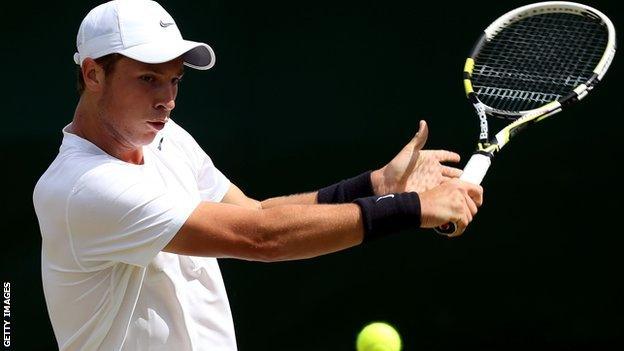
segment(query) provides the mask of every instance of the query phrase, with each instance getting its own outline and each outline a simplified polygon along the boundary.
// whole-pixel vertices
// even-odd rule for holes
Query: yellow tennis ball
[[[401,338],[395,328],[388,324],[383,322],[376,322],[370,324],[363,328],[361,332],[358,334],[356,344],[357,351],[401,351]]]

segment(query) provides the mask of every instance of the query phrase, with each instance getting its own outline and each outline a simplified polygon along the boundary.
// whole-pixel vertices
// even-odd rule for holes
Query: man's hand
[[[374,193],[378,195],[384,195],[390,193],[414,191],[420,193],[430,189],[445,181],[457,178],[461,175],[462,171],[456,168],[443,165],[442,162],[460,162],[460,156],[453,152],[442,150],[422,150],[428,136],[428,128],[425,121],[420,121],[419,130],[409,143],[386,165],[382,168],[372,172],[371,177]]]
[[[454,179],[419,194],[421,206],[421,228],[433,228],[451,222],[456,224],[457,230],[452,236],[461,235],[476,214],[483,201],[483,188],[479,185],[477,185],[456,179]]]

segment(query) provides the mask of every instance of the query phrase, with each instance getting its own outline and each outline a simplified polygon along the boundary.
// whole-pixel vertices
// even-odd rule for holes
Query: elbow
[[[274,221],[268,216],[264,215],[253,232],[251,245],[252,249],[252,260],[267,263],[288,260],[288,251],[283,239],[285,234],[279,227],[279,221]]]
[[[265,242],[257,244],[253,257],[254,262],[255,261],[267,263],[276,262],[287,260],[286,256],[283,249],[277,244],[273,242]]]
[[[287,251],[284,245],[275,237],[269,234],[265,235],[259,235],[255,238],[253,246],[254,247],[253,254],[253,260],[266,263],[283,261],[288,259]]]

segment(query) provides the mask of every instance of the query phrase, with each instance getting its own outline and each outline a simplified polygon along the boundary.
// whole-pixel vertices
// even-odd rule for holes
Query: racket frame
[[[543,120],[561,111],[569,105],[582,99],[599,83],[608,69],[614,57],[616,49],[615,29],[613,24],[609,18],[601,12],[587,5],[572,2],[560,1],[548,1],[523,6],[510,11],[500,17],[486,28],[474,46],[464,64],[463,77],[464,88],[467,98],[472,104],[479,118],[480,132],[476,150],[464,168],[461,179],[475,184],[480,184],[485,176],[493,158],[512,138],[527,127]],[[481,102],[474,91],[471,79],[475,64],[475,59],[485,44],[496,36],[502,29],[519,20],[544,13],[567,13],[600,19],[607,27],[608,35],[606,49],[601,59],[593,71],[593,75],[586,82],[579,85],[568,94],[556,100],[534,109],[516,112],[502,110],[493,108]],[[489,129],[488,116],[511,120],[513,121],[498,132],[491,139],[489,135]],[[456,236],[456,226],[453,222],[436,228],[437,233],[449,236]]]
[[[486,28],[472,50],[464,65],[464,87],[466,95],[474,107],[480,120],[480,132],[477,153],[483,153],[493,157],[514,136],[525,127],[551,116],[569,105],[582,99],[589,93],[603,77],[612,62],[616,48],[615,29],[613,24],[609,18],[601,12],[587,5],[570,2],[558,1],[548,1],[522,6],[503,15]],[[473,89],[471,78],[475,63],[475,59],[486,42],[490,41],[504,28],[517,21],[528,17],[547,13],[568,13],[588,16],[599,19],[607,26],[608,36],[606,49],[588,81],[579,85],[566,96],[535,109],[516,112],[507,111],[496,109],[486,105],[479,100]],[[487,118],[488,114],[494,117],[515,120],[499,131],[494,138],[489,138],[489,126]]]

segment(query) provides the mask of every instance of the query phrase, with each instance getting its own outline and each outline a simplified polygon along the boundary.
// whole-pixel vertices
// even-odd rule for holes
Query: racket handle
[[[477,185],[481,183],[491,164],[491,157],[480,153],[474,153],[464,168],[462,175],[460,176],[460,180],[472,183]],[[439,234],[449,236],[455,234],[457,227],[455,223],[450,222],[433,229]]]

